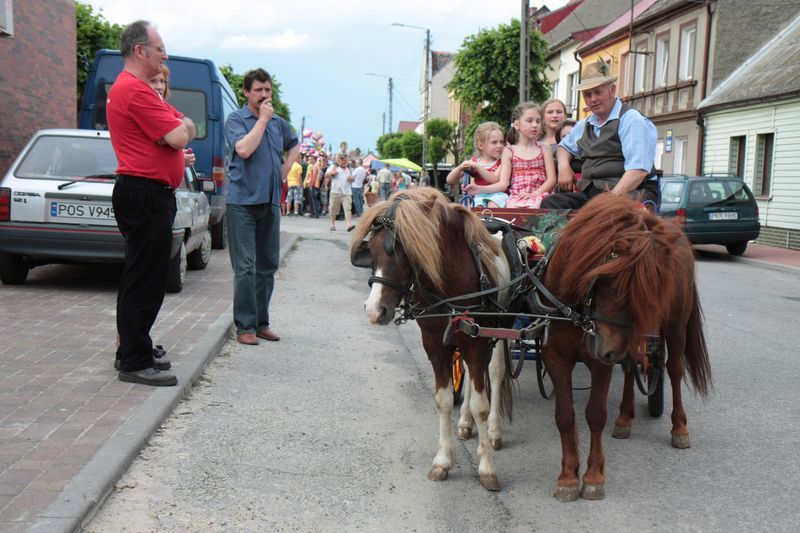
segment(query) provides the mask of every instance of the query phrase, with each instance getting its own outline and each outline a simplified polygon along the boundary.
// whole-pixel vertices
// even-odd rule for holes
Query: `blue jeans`
[[[380,186],[380,198],[383,200],[387,200],[391,194],[391,184],[389,183],[381,183]]]
[[[274,275],[279,265],[280,231],[280,210],[279,206],[267,203],[252,205],[226,204],[226,219],[229,251],[234,274],[234,318],[237,334],[254,333],[268,328],[270,324],[269,315],[269,304],[274,286]]]
[[[363,193],[364,189],[362,188],[352,188],[352,199],[355,210],[356,215],[359,216],[363,215],[364,197]]]

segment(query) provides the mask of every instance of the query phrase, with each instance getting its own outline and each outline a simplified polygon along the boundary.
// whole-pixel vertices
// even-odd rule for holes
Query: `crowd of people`
[[[330,231],[336,231],[336,220],[345,220],[347,231],[353,230],[352,216],[361,216],[366,208],[377,200],[386,200],[393,192],[413,187],[430,185],[430,179],[424,171],[418,179],[401,170],[392,171],[390,164],[383,164],[379,170],[366,167],[362,158],[355,153],[348,153],[348,142],[342,141],[339,152],[330,157],[325,152],[301,153],[298,160],[293,163],[282,184],[281,213],[285,216],[302,216],[316,218],[328,216],[331,222]]]

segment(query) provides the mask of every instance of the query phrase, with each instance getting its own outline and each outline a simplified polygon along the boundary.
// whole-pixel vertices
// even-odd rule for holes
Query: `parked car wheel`
[[[212,235],[210,230],[207,228],[203,235],[202,243],[199,248],[187,255],[187,264],[189,269],[196,270],[201,270],[206,268],[210,260],[212,245]]]
[[[212,249],[225,249],[227,245],[227,234],[225,226],[225,218],[224,216],[216,223],[211,226],[212,244]]]
[[[170,261],[170,265],[167,280],[167,286],[166,291],[170,293],[177,293],[182,290],[185,279],[187,267],[187,257],[185,244],[181,242],[181,246],[178,253]]]
[[[25,282],[29,271],[29,267],[20,255],[0,253],[0,280],[3,284],[10,285],[19,285]]]
[[[735,243],[727,244],[726,248],[729,254],[736,256],[742,255],[746,250],[749,241],[741,241]]]

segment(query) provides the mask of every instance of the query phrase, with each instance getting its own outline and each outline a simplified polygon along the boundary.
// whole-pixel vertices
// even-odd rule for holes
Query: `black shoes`
[[[166,357],[166,351],[162,345],[155,345],[152,350],[153,354],[154,361],[153,365],[156,370],[169,370],[171,367],[171,363]],[[115,359],[114,366],[114,370],[120,370],[120,363],[119,359]]]
[[[120,381],[153,386],[172,386],[177,385],[177,377],[170,373],[152,368],[148,368],[136,371],[120,371],[118,376]]]

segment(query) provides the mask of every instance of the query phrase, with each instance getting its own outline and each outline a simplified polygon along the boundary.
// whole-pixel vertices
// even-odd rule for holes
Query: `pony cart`
[[[680,449],[690,445],[681,395],[684,368],[698,392],[705,394],[710,386],[710,370],[694,276],[693,250],[680,230],[628,199],[604,194],[588,203],[574,217],[561,213],[522,211],[495,211],[483,221],[467,207],[450,203],[439,191],[426,187],[400,192],[367,210],[353,236],[351,263],[371,269],[369,296],[364,305],[369,322],[382,325],[416,319],[435,378],[435,400],[440,422],[437,451],[427,478],[445,480],[456,459],[451,417],[454,405],[453,380],[463,377],[464,400],[457,425],[458,437],[469,438],[477,425],[480,483],[488,490],[500,489],[492,456],[502,443],[500,416],[511,418],[511,363],[502,347],[510,340],[520,365],[529,347],[544,394],[550,396],[543,383],[549,378],[555,400],[555,420],[562,440],[562,466],[555,495],[561,501],[604,498],[605,468],[601,436],[607,420],[607,397],[613,365],[627,359],[623,396],[612,436],[630,438],[634,411],[634,380],[648,393],[650,414],[660,415],[663,408],[663,373],[669,373],[672,389],[671,444]],[[592,375],[586,415],[591,434],[590,452],[581,485],[572,393],[572,373],[577,360],[584,361]]]
[[[536,281],[541,281],[549,261],[548,251],[554,252],[559,232],[577,215],[576,211],[561,212],[544,209],[520,208],[492,208],[472,207],[472,211],[480,218],[491,233],[500,233],[502,246],[510,263],[517,262],[512,268],[512,279],[525,274],[536,278],[528,290],[534,290]],[[473,322],[457,321],[463,332],[470,335],[484,335],[504,341],[507,369],[515,380],[520,375],[524,361],[532,361],[535,365],[537,384],[540,395],[545,399],[552,398],[552,384],[541,354],[541,345],[552,320],[571,320],[570,316],[564,316],[558,308],[545,304],[538,296],[541,291],[531,293],[532,298],[518,315],[510,331],[491,330],[485,333]],[[638,358],[626,358],[619,362],[627,373],[631,373],[640,392],[647,397],[648,411],[651,416],[658,417],[663,414],[664,402],[663,394],[665,354],[663,341],[657,331],[644,334],[638,346]],[[463,387],[464,365],[458,349],[453,354],[453,389],[457,404],[463,399]],[[595,315],[595,319],[603,321],[604,317]],[[515,367],[511,368],[512,361],[516,361]]]

